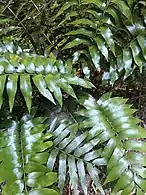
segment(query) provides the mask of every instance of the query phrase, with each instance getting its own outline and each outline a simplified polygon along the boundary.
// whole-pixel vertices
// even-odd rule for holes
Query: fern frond
[[[111,84],[113,84],[118,79],[120,75],[124,75],[124,78],[127,78],[133,71],[137,67],[142,71],[143,66],[146,62],[145,54],[145,48],[144,44],[146,39],[144,17],[140,17],[132,10],[132,6],[134,6],[134,2],[121,1],[115,0],[117,1],[106,1],[84,0],[79,3],[72,3],[72,1],[66,2],[61,8],[56,17],[60,16],[60,18],[65,17],[60,25],[66,26],[67,33],[63,34],[62,32],[62,38],[66,37],[64,40],[63,45],[58,44],[62,50],[69,49],[71,54],[79,51],[86,48],[90,57],[88,59],[92,64],[99,72],[101,67],[108,71]],[[76,11],[76,15],[71,16],[74,11]],[[58,25],[57,29],[61,28]]]
[[[32,90],[32,81],[43,96],[45,97],[55,104],[54,96],[59,103],[62,107],[62,94],[61,90],[65,91],[68,94],[75,98],[76,96],[73,89],[71,85],[79,85],[86,88],[90,88],[94,86],[87,80],[82,79],[75,76],[68,71],[68,66],[64,64],[61,60],[56,60],[55,56],[52,55],[48,58],[23,52],[19,47],[16,49],[14,44],[5,44],[1,43],[0,54],[1,52],[0,61],[0,101],[0,107],[3,102],[3,92],[6,84],[7,94],[8,92],[10,110],[11,112],[13,107],[14,103],[15,96],[17,91],[18,83],[20,80],[20,89],[25,99],[29,112],[31,108]],[[55,95],[53,96],[51,92]]]
[[[57,173],[52,172],[48,169],[46,165],[48,156],[47,150],[54,144],[50,139],[53,135],[45,131],[47,126],[44,122],[47,119],[43,117],[35,118],[31,118],[25,115],[20,122],[12,121],[5,128],[0,130],[0,182],[4,184],[2,188],[2,194],[6,195],[7,194],[15,195],[18,194],[27,194],[29,195],[38,194],[58,195],[58,192],[54,190],[50,187],[57,182]]]
[[[59,174],[59,187],[62,193],[65,184],[67,171],[69,175],[69,182],[74,193],[77,194],[79,193],[79,184],[80,182],[82,188],[85,195],[87,195],[86,177],[86,173],[88,173],[94,182],[96,186],[101,192],[103,195],[104,193],[100,181],[98,174],[99,174],[98,166],[97,168],[96,165],[105,165],[106,163],[105,159],[100,158],[100,154],[102,153],[102,149],[96,149],[96,145],[98,144],[99,140],[96,136],[89,140],[88,131],[86,131],[82,133],[78,129],[78,124],[73,122],[69,120],[64,120],[60,121],[56,119],[52,122],[48,131],[49,132],[53,134],[53,141],[54,145],[50,152],[49,158],[47,164],[49,169],[53,171],[55,164],[59,159],[59,166],[58,170]]]
[[[140,121],[139,119],[133,117],[132,114],[136,111],[130,107],[132,106],[124,103],[128,100],[118,97],[110,98],[110,93],[104,95],[96,102],[92,96],[88,96],[87,98],[80,98],[80,102],[86,109],[78,112],[83,118],[82,128],[90,128],[89,134],[92,139],[96,135],[99,140],[97,144],[104,145],[104,148],[101,156],[107,163],[107,176],[104,184],[115,181],[113,192],[115,194],[120,191],[122,191],[122,195],[128,195],[133,192],[136,192],[136,194],[142,194],[146,193],[146,189],[145,160],[145,142],[142,138],[146,138],[146,131],[141,127],[137,125]]]
[[[103,80],[109,80],[112,85],[121,75],[125,80],[137,67],[141,71],[146,62],[145,45],[146,36],[145,31],[145,26],[146,22],[145,15],[145,3],[142,1],[138,2],[134,0],[130,1],[107,0],[94,1],[96,0],[83,0],[79,1],[75,0],[68,0],[62,2],[58,1],[52,2],[46,3],[30,1],[23,2],[23,1],[12,3],[10,8],[9,3],[4,10],[4,19],[9,19],[9,13],[11,17],[10,25],[7,25],[10,30],[19,37],[26,43],[27,42],[25,38],[30,41],[31,45],[35,51],[42,54],[51,52],[49,50],[58,50],[65,55],[65,59],[69,58],[77,52],[85,50],[88,55],[85,54],[87,63],[92,65],[92,69],[97,69],[99,72],[101,68],[105,70],[105,74],[103,76]],[[83,63],[84,56],[82,55],[78,57],[78,62]],[[139,5],[144,5],[140,12],[138,10]],[[125,57],[125,51],[129,52]],[[4,27],[4,32],[7,31]],[[14,11],[12,14],[10,10]],[[33,20],[29,20],[30,17]]]

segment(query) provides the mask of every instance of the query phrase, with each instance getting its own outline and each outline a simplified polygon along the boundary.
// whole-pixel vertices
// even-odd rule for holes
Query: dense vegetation
[[[127,99],[116,95],[115,89],[123,82],[131,86],[136,86],[141,82],[140,78],[145,78],[146,58],[146,1],[128,0],[44,0],[13,0],[5,1],[1,0],[0,5],[0,104],[1,109],[0,116],[0,194],[7,195],[32,195],[83,194],[87,195],[90,187],[100,194],[117,194],[126,195],[133,194],[142,195],[146,193],[146,130],[140,126],[141,120],[136,117],[135,110],[132,105],[127,103]]]

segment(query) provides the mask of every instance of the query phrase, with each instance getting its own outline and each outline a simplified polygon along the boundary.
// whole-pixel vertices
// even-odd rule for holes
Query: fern
[[[83,118],[82,128],[90,128],[89,133],[90,139],[97,137],[98,140],[97,145],[104,145],[103,150],[101,156],[107,163],[107,176],[104,184],[115,181],[113,192],[115,194],[120,191],[122,191],[122,195],[128,195],[133,192],[136,192],[136,194],[143,194],[146,192],[145,159],[145,141],[142,141],[142,138],[146,138],[146,130],[136,124],[141,121],[131,116],[135,111],[134,109],[131,109],[131,105],[125,104],[127,100],[119,97],[110,98],[110,93],[104,95],[96,102],[92,96],[84,97],[86,96],[80,98],[80,102],[86,109],[78,112]],[[80,150],[80,148],[77,149]]]
[[[54,96],[62,107],[62,94],[61,90],[64,90],[68,94],[75,98],[76,96],[73,89],[71,85],[79,85],[86,88],[90,88],[94,86],[87,80],[84,80],[73,75],[69,70],[72,65],[69,61],[64,64],[61,60],[57,60],[53,54],[50,54],[50,59],[43,56],[39,56],[23,52],[20,48],[15,47],[15,45],[11,44],[6,44],[1,43],[1,47],[0,52],[1,50],[0,63],[0,85],[1,89],[0,94],[0,106],[3,102],[3,92],[6,84],[7,93],[9,98],[10,112],[13,108],[15,96],[17,91],[17,84],[20,79],[20,89],[25,99],[29,112],[31,108],[32,98],[32,80],[35,85],[42,95],[48,99],[56,105],[55,101],[51,92],[53,92]]]
[[[48,156],[48,152],[46,150],[50,148],[53,143],[50,139],[53,135],[45,131],[46,125],[44,122],[46,118],[40,117],[36,118],[24,116],[20,122],[12,121],[5,128],[0,130],[0,182],[3,182],[2,193],[5,194],[9,194],[13,195],[20,194],[29,194],[27,195],[40,194],[56,195],[59,193],[52,188],[45,188],[52,186],[57,180],[57,173],[52,172],[48,169],[46,165]]]
[[[86,183],[86,176],[89,175],[98,190],[101,194],[105,194],[104,187],[108,182],[112,190],[111,195],[119,194],[124,195],[134,194],[141,195],[146,194],[146,160],[145,156],[146,150],[146,145],[145,141],[146,135],[146,131],[137,124],[141,121],[133,116],[136,110],[132,109],[130,105],[126,104],[127,100],[119,97],[111,97],[110,93],[104,94],[97,102],[92,96],[88,94],[93,86],[91,82],[87,79],[79,78],[74,68],[79,65],[82,70],[88,72],[88,78],[92,78],[92,69],[98,73],[104,71],[102,80],[110,80],[110,84],[114,84],[119,77],[127,78],[136,68],[142,70],[146,63],[146,36],[145,29],[146,25],[145,8],[145,2],[133,0],[109,0],[105,1],[101,0],[73,0],[63,1],[57,0],[45,2],[35,1],[10,1],[2,3],[0,10],[2,18],[0,18],[0,35],[3,41],[0,41],[0,108],[3,104],[3,98],[5,91],[7,92],[10,110],[12,112],[18,89],[24,98],[29,112],[31,112],[34,84],[42,95],[48,99],[46,108],[48,112],[49,101],[53,102],[54,106],[51,110],[49,123],[46,117],[42,117],[34,118],[34,116],[26,115],[19,121],[10,119],[8,115],[6,121],[0,125],[0,193],[11,195],[21,194],[35,195],[37,194],[42,195],[46,194],[57,195],[56,184],[57,184],[61,195],[67,182],[75,195],[79,194],[80,185],[84,194],[87,195],[88,191]],[[10,40],[4,39],[4,35],[12,35],[13,38],[20,39],[23,49],[18,45],[16,41],[10,42]],[[67,110],[67,114],[62,118],[61,112],[52,112],[55,108],[55,104],[61,106],[63,111]],[[65,92],[74,98],[73,109],[69,99],[63,102],[63,93]],[[106,172],[106,179],[101,178],[103,167]],[[86,88],[86,93],[81,94],[80,86]],[[43,115],[43,111],[38,109],[37,116]],[[76,95],[73,85],[79,90]],[[72,112],[68,111],[67,105],[68,103]],[[14,118],[17,118],[17,113],[13,113]],[[4,111],[3,115],[7,112],[4,105]],[[138,6],[142,8],[139,11]]]
[[[55,165],[55,161],[56,163],[58,158],[59,164],[58,169],[59,177],[58,181],[61,192],[62,193],[66,179],[66,175],[68,171],[68,173],[70,178],[69,184],[70,182],[71,188],[75,194],[79,194],[79,184],[80,182],[82,188],[85,195],[87,195],[86,177],[86,173],[88,173],[93,180],[98,189],[100,190],[103,195],[104,193],[100,181],[98,174],[99,174],[98,166],[97,168],[94,166],[98,164],[98,161],[103,163],[101,164],[106,164],[106,161],[99,159],[98,158],[101,153],[102,149],[93,149],[97,144],[99,140],[98,138],[94,137],[90,140],[89,141],[88,131],[81,133],[78,128],[78,124],[73,122],[69,120],[71,119],[61,121],[57,118],[52,121],[52,122],[48,131],[49,132],[53,134],[53,141],[54,145],[50,152],[49,158],[47,164],[48,168],[52,171]]]
[[[128,77],[136,67],[139,67],[141,71],[143,66],[146,62],[145,41],[146,37],[145,32],[145,26],[144,17],[139,18],[138,13],[132,12],[132,8],[134,9],[134,2],[120,1],[116,0],[115,2],[111,0],[107,1],[83,0],[79,2],[74,0],[75,1],[67,1],[61,8],[56,16],[56,20],[60,17],[61,22],[58,26],[59,29],[66,26],[67,34],[62,34],[62,38],[65,37],[61,44],[59,42],[58,44],[62,50],[70,49],[71,54],[75,53],[79,53],[78,57],[75,62],[81,58],[80,49],[88,50],[89,56],[87,56],[94,67],[99,71],[101,67],[106,69],[105,75],[107,71],[112,85],[116,81],[123,72],[124,70],[124,78]],[[86,55],[86,51],[81,54]],[[106,77],[103,75],[103,79]]]
[[[1,162],[0,166],[1,178],[1,182],[7,181],[6,186],[3,187],[4,192],[6,192],[13,189],[15,195],[16,191],[21,192],[27,189],[29,191],[28,187],[32,188],[28,194],[38,193],[42,194],[47,193],[48,189],[40,189],[44,187],[49,186],[48,182],[52,182],[47,178],[44,181],[40,175],[32,182],[30,182],[29,174],[40,171],[42,172],[53,171],[53,170],[57,161],[59,163],[58,170],[58,184],[62,194],[66,179],[66,175],[68,171],[70,185],[75,194],[79,194],[78,187],[79,183],[80,183],[85,194],[87,194],[86,177],[86,173],[88,173],[94,182],[97,188],[104,194],[99,175],[100,171],[99,166],[107,166],[107,176],[104,184],[115,181],[115,184],[112,193],[115,194],[121,190],[123,195],[128,195],[133,192],[140,194],[146,192],[145,171],[145,142],[140,139],[142,138],[146,138],[146,133],[144,129],[136,124],[141,121],[131,116],[135,111],[130,105],[125,104],[127,100],[120,98],[110,98],[110,94],[105,94],[96,102],[94,98],[88,95],[88,97],[85,95],[79,99],[80,104],[86,107],[76,113],[81,116],[77,123],[68,118],[60,121],[60,120],[56,118],[49,125],[44,123],[45,118],[38,118],[34,119],[26,117],[23,118],[20,123],[13,121],[11,123],[8,127],[1,131]],[[25,187],[20,189],[12,186],[17,184],[16,180],[21,180]],[[22,173],[14,176],[14,170],[18,170]],[[26,179],[23,180],[22,175],[25,175]],[[23,165],[23,174],[22,169],[18,169]],[[16,149],[12,151],[12,147],[16,147]],[[17,148],[21,148],[21,151],[17,151]],[[56,173],[49,172],[47,175]],[[44,165],[45,163],[48,168],[48,170]],[[11,173],[13,177],[9,177]],[[41,182],[41,178],[45,183]],[[47,148],[50,154],[46,151]],[[47,134],[45,130],[47,128]],[[52,139],[52,141],[47,140]],[[45,186],[40,186],[40,184]]]
[[[57,53],[61,53],[65,59],[72,58],[72,63],[80,62],[86,66],[91,63],[93,70],[93,68],[99,71],[104,68],[103,80],[109,80],[112,85],[118,78],[122,76],[126,79],[132,73],[135,68],[139,68],[141,71],[146,62],[145,41],[146,37],[145,32],[145,3],[142,1],[138,2],[134,0],[130,1],[122,0],[124,1],[112,0],[105,1],[85,0],[78,1],[76,0],[60,1],[58,0],[44,3],[33,1],[22,1],[13,3],[12,1],[3,6],[2,13],[4,17],[2,21],[10,20],[9,14],[11,17],[10,23],[12,27],[8,31],[8,33],[15,35],[28,44],[28,39],[31,43],[30,47],[40,54],[45,54],[53,50]],[[138,11],[137,7],[141,7],[141,4],[144,8]],[[3,28],[7,32],[7,27]]]

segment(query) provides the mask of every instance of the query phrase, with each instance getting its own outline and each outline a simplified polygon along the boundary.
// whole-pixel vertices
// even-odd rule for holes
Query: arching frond
[[[38,194],[58,195],[58,192],[54,190],[51,186],[56,183],[57,179],[57,173],[52,172],[48,169],[46,165],[48,156],[47,150],[54,144],[50,139],[53,135],[45,131],[47,126],[44,122],[46,118],[41,117],[37,118],[31,118],[26,115],[20,122],[12,121],[5,128],[0,130],[0,183],[4,184],[2,185],[2,194],[9,194],[13,195],[20,194],[26,194],[31,195]]]
[[[125,104],[127,100],[117,97],[110,98],[110,94],[105,94],[96,102],[92,96],[84,97],[86,96],[80,98],[80,103],[87,109],[77,112],[83,117],[82,128],[89,128],[92,130],[89,130],[90,139],[93,139],[96,135],[98,139],[98,144],[103,145],[103,151],[101,156],[107,163],[107,175],[106,179],[104,183],[115,182],[113,192],[115,194],[120,191],[122,191],[122,195],[128,195],[133,192],[136,192],[136,194],[141,194],[146,192],[146,188],[145,161],[145,142],[142,138],[146,138],[146,131],[141,127],[137,125],[140,121],[140,120],[131,116],[135,111],[135,110],[131,108],[131,105]]]
[[[87,195],[86,177],[86,173],[88,173],[94,182],[96,186],[101,192],[103,195],[104,193],[100,181],[98,174],[99,174],[98,165],[105,165],[106,161],[102,158],[100,158],[101,152],[102,154],[102,149],[97,149],[96,146],[99,142],[99,138],[96,136],[91,139],[90,139],[88,131],[86,131],[82,133],[78,129],[78,124],[71,122],[73,121],[67,120],[57,121],[57,119],[53,119],[55,120],[51,123],[49,130],[48,128],[48,132],[53,134],[53,141],[54,145],[50,152],[49,158],[47,164],[48,168],[52,171],[55,165],[55,162],[59,161],[58,171],[59,175],[59,187],[62,193],[66,180],[66,175],[68,171],[69,177],[69,182],[71,186],[71,188],[74,192],[76,195],[79,194],[79,184],[80,182],[82,188],[85,195]]]
[[[70,53],[79,52],[83,49],[87,49],[89,56],[89,60],[95,68],[99,71],[101,67],[105,69],[106,73],[108,70],[108,77],[112,85],[124,72],[124,78],[127,78],[133,71],[137,66],[142,72],[142,67],[146,64],[145,39],[146,41],[145,27],[145,23],[144,16],[141,15],[141,18],[136,12],[134,6],[136,2],[132,1],[129,2],[125,1],[111,1],[113,0],[106,1],[84,0],[79,2],[70,0],[63,4],[56,17],[60,16],[61,22],[57,28],[59,29],[63,27],[66,28],[67,33],[64,35],[62,32],[62,38],[64,38],[63,44],[60,48],[63,50],[70,49]],[[80,54],[78,57],[78,62],[80,59]],[[76,11],[76,15],[72,14]],[[103,79],[105,78],[103,75]]]
[[[18,84],[19,82],[21,92],[25,99],[29,112],[31,108],[32,90],[32,81],[43,96],[45,97],[55,104],[54,97],[62,107],[62,94],[61,90],[65,91],[68,94],[75,98],[76,96],[73,89],[71,85],[79,85],[86,88],[90,88],[94,86],[87,80],[82,79],[72,74],[68,70],[69,66],[65,65],[61,60],[56,60],[55,56],[51,55],[50,59],[42,56],[35,55],[23,52],[19,47],[15,49],[15,45],[10,43],[6,44],[1,43],[0,54],[1,54],[0,59],[0,107],[3,102],[3,92],[6,85],[7,95],[8,93],[9,101],[10,110],[11,112],[13,107],[16,93],[17,92]],[[52,92],[54,96],[53,98]]]

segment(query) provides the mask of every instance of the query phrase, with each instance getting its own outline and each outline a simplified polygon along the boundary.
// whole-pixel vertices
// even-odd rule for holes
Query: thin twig
[[[24,25],[16,15],[10,7],[8,7],[9,11],[16,17],[14,18],[18,18],[17,19],[21,25],[24,29],[28,36],[31,42],[33,47],[35,48],[33,49],[37,52],[35,53],[39,53],[37,51],[37,47],[35,43],[35,42],[30,34],[27,29]]]
[[[141,95],[134,97],[130,98],[130,99],[134,99],[146,97],[146,95]],[[140,90],[140,92],[141,92],[141,91]]]
[[[38,7],[34,2],[33,0],[30,0],[38,12],[41,14],[41,13]]]

